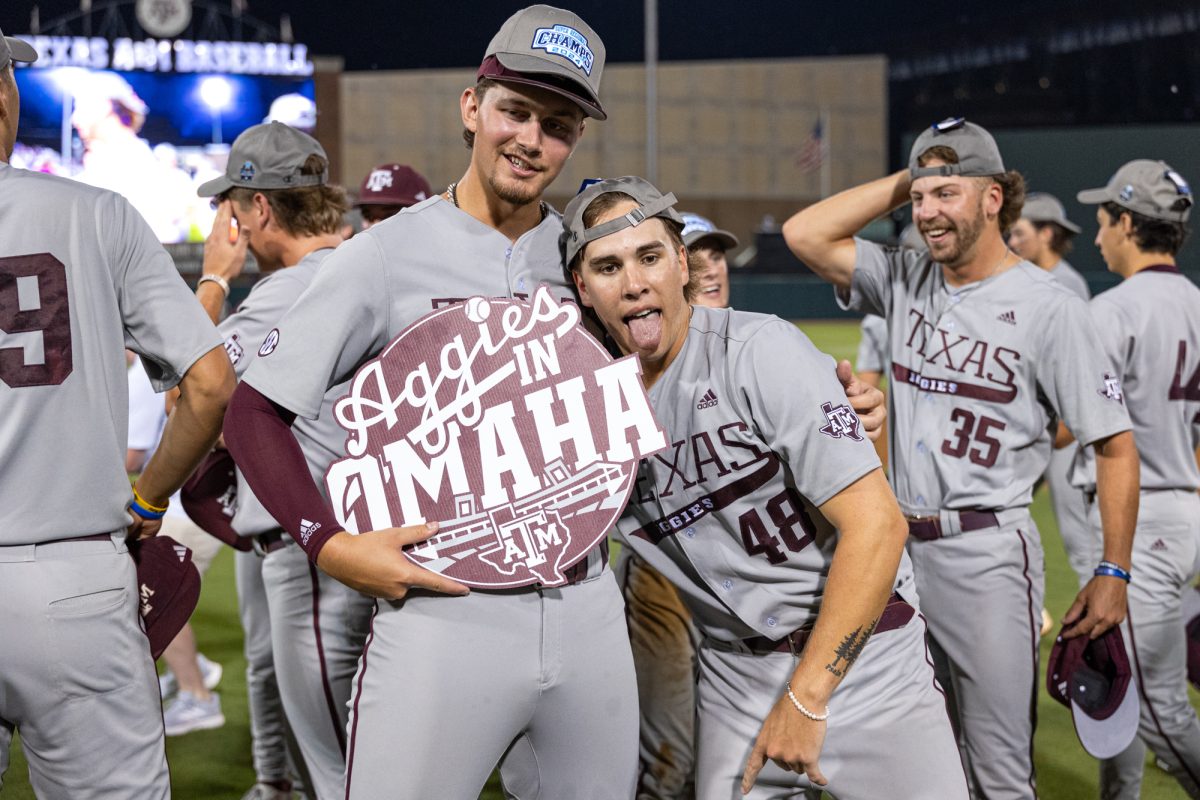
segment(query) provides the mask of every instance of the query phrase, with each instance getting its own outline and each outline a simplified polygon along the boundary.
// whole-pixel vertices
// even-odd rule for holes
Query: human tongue
[[[661,312],[656,311],[644,316],[629,319],[628,324],[634,343],[639,350],[653,350],[657,348],[661,338],[662,330],[662,317]]]

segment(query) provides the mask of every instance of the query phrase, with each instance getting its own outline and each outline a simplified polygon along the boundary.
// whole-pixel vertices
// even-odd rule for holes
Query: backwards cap
[[[694,213],[684,212],[681,214],[684,224],[682,235],[684,243],[689,248],[704,239],[712,239],[718,242],[722,249],[727,250],[737,247],[739,243],[738,239],[730,232],[717,228],[711,220]]]
[[[998,148],[992,136],[982,127],[959,117],[950,118],[934,124],[916,139],[910,152],[909,169],[912,179],[929,176],[989,177],[1004,174],[1006,171]],[[944,146],[954,151],[958,158],[958,163],[924,167],[920,166],[919,159],[926,151],[935,146]]]
[[[1096,758],[1111,758],[1122,752],[1133,740],[1137,733],[1140,708],[1137,689],[1119,627],[1113,627],[1094,640],[1085,634],[1066,641],[1059,635],[1052,649],[1047,667],[1047,689],[1051,697],[1070,708],[1077,735],[1085,750]]]
[[[1180,174],[1163,161],[1139,159],[1127,163],[1117,170],[1105,187],[1082,191],[1077,194],[1078,201],[1085,204],[1099,204],[1110,201],[1131,211],[1159,220],[1182,223],[1187,221],[1194,199],[1190,187]]]
[[[534,5],[518,11],[505,22],[489,44],[477,74],[477,79],[489,78],[500,81],[541,87],[572,100],[589,116],[602,120],[607,118],[599,100],[599,90],[605,59],[605,47],[597,33],[575,13],[546,5]]]
[[[202,184],[197,191],[200,197],[216,196],[235,187],[255,189],[287,189],[326,184],[328,180],[328,159],[321,145],[311,136],[279,122],[271,122],[251,127],[238,136],[231,147],[224,175]],[[326,169],[319,175],[300,174],[305,162],[312,154],[326,159]]]
[[[663,194],[646,180],[634,175],[619,178],[603,180],[591,183],[572,199],[565,209],[562,221],[564,229],[561,240],[564,251],[564,264],[569,266],[580,251],[590,242],[639,224],[652,217],[662,217],[683,225],[685,221],[673,207],[677,201],[673,193]],[[598,196],[612,192],[619,192],[632,196],[639,206],[622,216],[590,228],[585,228],[583,218],[585,211]]]
[[[6,37],[0,31],[0,70],[7,66],[12,62],[33,63],[38,59],[38,54],[32,46],[19,39]]]

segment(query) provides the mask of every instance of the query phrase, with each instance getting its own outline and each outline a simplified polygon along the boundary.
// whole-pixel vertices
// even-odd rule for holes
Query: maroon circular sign
[[[325,483],[338,518],[351,533],[439,521],[438,534],[404,551],[416,564],[474,587],[493,588],[563,584],[565,571],[601,542],[623,508],[633,484],[638,460],[665,447],[665,435],[652,413],[635,356],[614,360],[579,324],[579,309],[570,303],[558,304],[542,286],[529,301],[477,297],[434,311],[407,327],[374,359],[358,369],[348,394],[335,404],[335,418],[347,432],[346,457],[331,464]]]

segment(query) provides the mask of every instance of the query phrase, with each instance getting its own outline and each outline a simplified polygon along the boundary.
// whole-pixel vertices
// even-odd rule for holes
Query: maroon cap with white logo
[[[1047,667],[1047,689],[1051,697],[1070,708],[1078,737],[1085,750],[1097,759],[1111,758],[1122,752],[1133,740],[1137,732],[1140,707],[1137,688],[1119,627],[1113,627],[1094,640],[1085,635],[1066,640],[1058,636],[1051,652]]]
[[[146,539],[130,542],[129,549],[135,561],[139,594],[139,610],[145,632],[149,640],[152,657],[157,659],[187,622],[196,606],[200,591],[200,576],[192,560],[191,551],[168,536],[159,535]]]
[[[356,208],[368,205],[410,206],[429,198],[433,193],[429,183],[424,177],[410,166],[393,163],[387,163],[374,168],[364,179],[360,188]]]

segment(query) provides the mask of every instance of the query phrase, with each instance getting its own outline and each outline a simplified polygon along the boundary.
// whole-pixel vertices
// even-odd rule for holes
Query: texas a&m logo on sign
[[[618,517],[632,488],[638,460],[666,447],[665,434],[653,416],[634,355],[614,361],[580,325],[577,306],[557,303],[544,286],[528,301],[476,297],[433,311],[400,333],[378,357],[362,366],[334,410],[337,421],[347,431],[346,456],[327,471],[326,484],[338,519],[351,533],[439,521],[439,532],[426,542],[405,548],[408,557],[419,565],[475,587],[555,586],[565,582],[564,572],[597,545]]]

